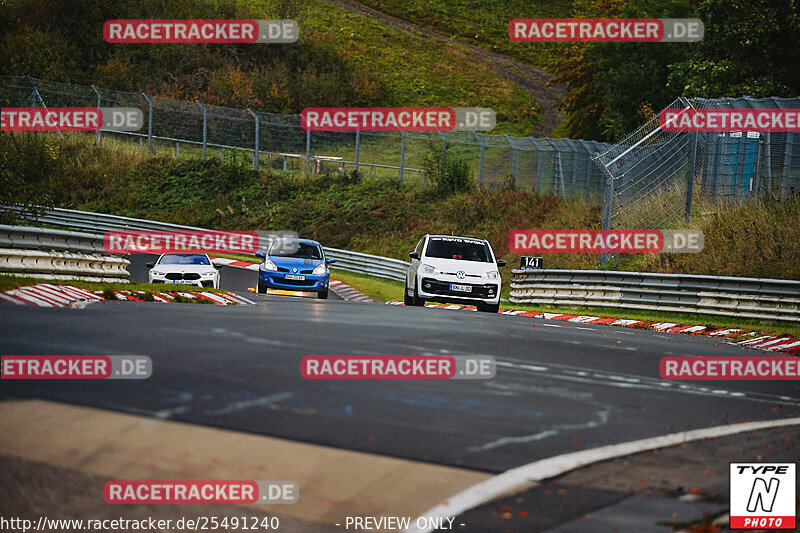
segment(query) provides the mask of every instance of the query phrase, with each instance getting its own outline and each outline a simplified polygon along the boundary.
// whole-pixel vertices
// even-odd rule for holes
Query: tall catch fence
[[[594,161],[605,174],[602,228],[607,229],[667,228],[690,222],[693,202],[701,198],[716,201],[742,202],[766,197],[785,198],[800,195],[800,135],[790,132],[669,132],[662,130],[657,115],[623,140],[595,157]],[[678,111],[696,109],[800,108],[800,98],[755,98],[678,98],[666,108]],[[601,264],[612,257],[603,256]]]
[[[207,158],[220,157],[234,150],[244,153],[252,160],[254,168],[271,168],[312,173],[358,170],[363,176],[385,177],[427,185],[434,176],[426,176],[425,162],[445,153],[465,160],[475,181],[482,186],[493,187],[508,185],[544,193],[550,191],[557,195],[599,199],[604,188],[604,172],[591,162],[594,155],[608,150],[612,145],[591,141],[492,135],[472,132],[308,132],[302,129],[299,115],[284,115],[162,98],[142,93],[130,93],[89,86],[58,83],[20,76],[0,76],[0,106],[93,107],[136,107],[143,111],[145,126],[138,132],[104,131],[98,135],[98,140],[110,135],[136,143],[143,152]]]

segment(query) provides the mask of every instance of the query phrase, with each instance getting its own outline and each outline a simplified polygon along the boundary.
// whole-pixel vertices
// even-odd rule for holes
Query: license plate
[[[172,280],[173,284],[193,284],[196,282],[193,280]]]
[[[288,274],[284,277],[288,280],[305,280],[305,276],[303,275],[298,275]]]
[[[450,290],[456,292],[471,292],[472,288],[470,285],[465,285],[451,284],[450,286]]]

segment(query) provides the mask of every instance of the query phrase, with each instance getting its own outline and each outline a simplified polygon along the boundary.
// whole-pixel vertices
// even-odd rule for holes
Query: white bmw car
[[[207,254],[197,253],[163,253],[155,263],[146,263],[149,268],[148,281],[152,283],[158,283],[188,285],[203,287],[219,288],[220,280],[219,268],[213,264]]]
[[[421,306],[428,300],[475,305],[479,311],[498,313],[499,307],[501,278],[498,268],[506,266],[506,262],[495,258],[489,242],[485,240],[466,237],[442,235],[425,235],[419,242],[415,250],[409,254],[411,258],[411,264],[407,272],[404,299],[405,305]]]

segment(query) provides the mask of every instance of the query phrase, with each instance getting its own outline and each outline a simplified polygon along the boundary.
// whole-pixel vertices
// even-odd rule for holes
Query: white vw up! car
[[[501,277],[497,268],[506,266],[505,260],[496,260],[490,245],[486,240],[466,237],[442,235],[425,235],[419,242],[415,250],[410,253],[411,263],[406,276],[404,303],[409,306],[421,306],[428,300],[474,305],[481,311],[497,313],[499,308]]]

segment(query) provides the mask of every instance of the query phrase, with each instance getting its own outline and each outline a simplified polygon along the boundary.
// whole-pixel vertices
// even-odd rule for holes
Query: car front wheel
[[[267,286],[259,279],[257,287],[257,293],[262,294],[266,294],[267,292]]]
[[[320,299],[327,299],[328,297],[328,290],[324,290],[326,291],[318,292],[317,294],[317,298]]]

